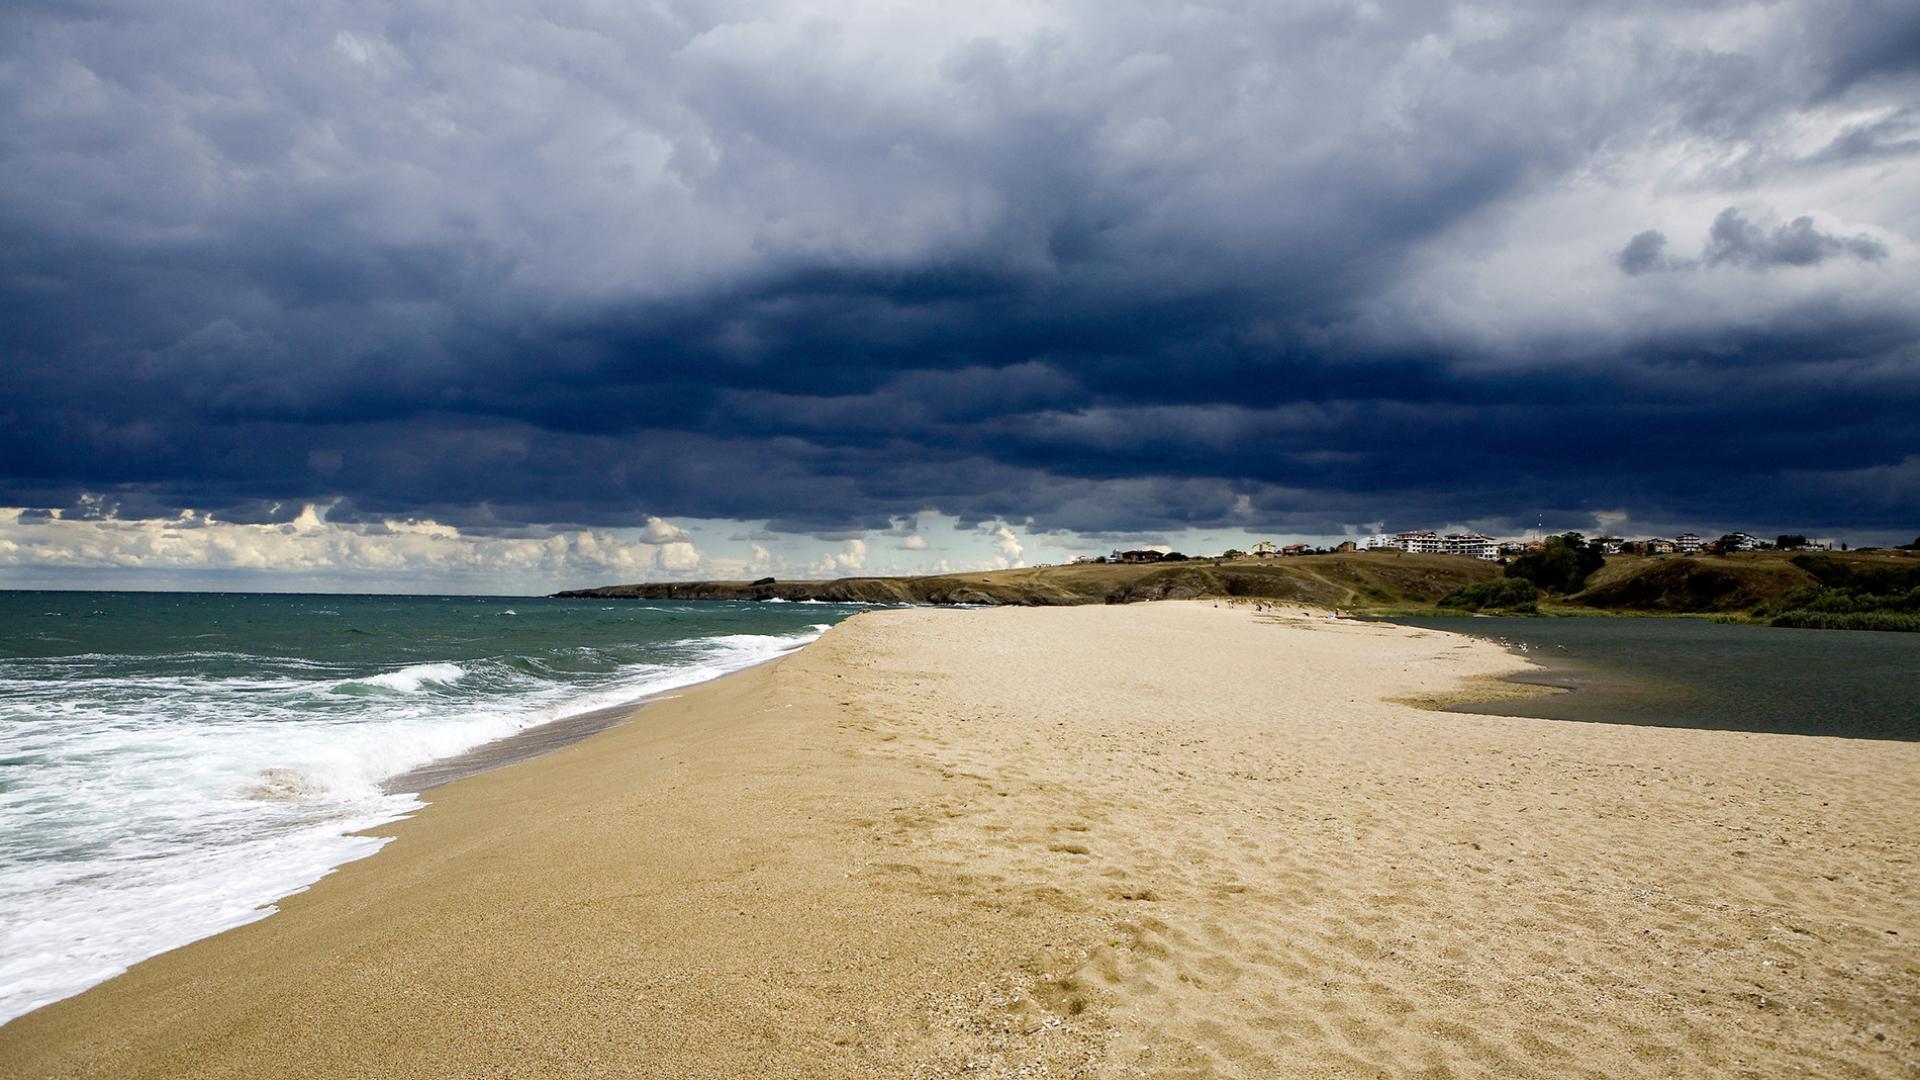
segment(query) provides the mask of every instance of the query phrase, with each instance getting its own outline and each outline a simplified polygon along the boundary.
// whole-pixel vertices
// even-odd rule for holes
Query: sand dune
[[[799,654],[650,707],[635,720],[541,759],[447,785],[380,856],[342,869],[270,919],[159,958],[93,991],[0,1028],[0,1073],[24,1076],[1595,1076],[1913,1076],[1920,1058],[1920,895],[1911,842],[1920,819],[1920,746],[1451,715],[1394,702],[1442,696],[1519,662],[1480,641],[1384,625],[1266,617],[1202,602],[1107,608],[870,612]]]

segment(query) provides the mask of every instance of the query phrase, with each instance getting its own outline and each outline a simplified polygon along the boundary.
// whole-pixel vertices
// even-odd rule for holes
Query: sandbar
[[[1526,664],[1493,644],[1443,632],[1200,603],[863,613],[782,660],[690,689],[552,753],[440,785],[378,855],[344,866],[260,921],[143,962],[116,979],[0,1027],[0,1074],[10,1077],[650,1077],[1913,1076],[1920,1058],[1919,746],[1907,743],[1564,722],[1423,710]]]

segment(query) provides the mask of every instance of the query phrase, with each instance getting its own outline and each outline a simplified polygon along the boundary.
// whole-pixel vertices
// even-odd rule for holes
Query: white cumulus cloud
[[[868,546],[864,540],[856,538],[845,541],[840,551],[827,553],[822,559],[809,568],[811,572],[826,576],[843,576],[864,568],[868,553]]]
[[[642,536],[646,542],[652,544],[667,544],[690,540],[690,534],[685,530],[658,516],[649,516],[646,520]]]
[[[989,534],[993,540],[999,553],[995,564],[1001,568],[1010,568],[1023,566],[1024,547],[1012,529],[1005,524],[1001,524],[992,529]]]
[[[701,566],[702,554],[685,532],[656,519],[635,538],[612,530],[577,530],[530,536],[478,536],[425,518],[370,523],[338,523],[327,520],[324,508],[309,504],[288,522],[254,524],[219,521],[189,509],[169,519],[71,518],[30,513],[22,508],[0,508],[0,574],[17,581],[29,573],[93,574],[112,582],[117,574],[137,574],[150,581],[191,573],[240,571],[260,576],[267,587],[297,588],[351,582],[405,591],[486,590],[534,593],[581,585],[691,574]],[[647,536],[678,536],[664,543],[648,542]]]

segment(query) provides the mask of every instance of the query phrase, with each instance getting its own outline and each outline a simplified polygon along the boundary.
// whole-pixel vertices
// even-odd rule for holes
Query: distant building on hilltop
[[[1683,533],[1675,538],[1674,542],[1676,551],[1681,554],[1697,554],[1704,550],[1705,544],[1698,535],[1690,533]]]
[[[1134,564],[1153,563],[1161,561],[1164,557],[1163,553],[1154,550],[1143,549],[1139,550],[1120,551],[1116,550],[1109,556],[1109,563],[1125,563]]]
[[[1352,541],[1345,542],[1336,550],[1396,550],[1419,554],[1452,554],[1491,561],[1499,558],[1499,544],[1491,537],[1477,533],[1458,533],[1441,536],[1430,530],[1409,530],[1390,535],[1382,533],[1362,538],[1356,543]]]
[[[1442,553],[1470,557],[1487,561],[1496,561],[1499,556],[1499,545],[1492,537],[1477,533],[1447,534],[1442,540]]]
[[[1273,542],[1268,540],[1263,540],[1252,545],[1250,552],[1253,556],[1265,558],[1273,557],[1277,554],[1278,550]]]
[[[1409,553],[1432,554],[1439,554],[1444,552],[1444,541],[1431,530],[1416,530],[1397,533],[1394,538],[1394,545]]]

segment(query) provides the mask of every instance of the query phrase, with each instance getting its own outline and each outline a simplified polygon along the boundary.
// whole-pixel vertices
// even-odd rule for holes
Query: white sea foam
[[[465,677],[467,671],[455,663],[433,663],[406,667],[394,672],[378,674],[355,680],[343,681],[336,689],[363,687],[379,687],[403,693],[415,693],[430,684],[451,684]]]
[[[666,662],[632,663],[585,684],[545,678],[541,661],[425,663],[343,679],[319,661],[276,660],[272,671],[215,680],[192,672],[218,662],[236,666],[247,659],[230,654],[175,655],[183,672],[120,679],[90,699],[84,673],[113,657],[11,662],[67,665],[16,679],[0,668],[0,757],[23,765],[29,781],[0,790],[0,1022],[84,989],[149,956],[268,915],[277,899],[305,888],[340,864],[374,853],[385,841],[352,834],[405,816],[422,805],[413,796],[382,791],[387,778],[537,725],[701,682],[798,648],[828,628],[820,623],[792,635],[719,635],[680,642]]]

